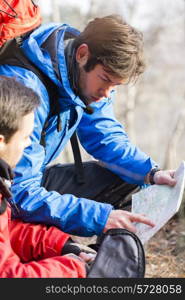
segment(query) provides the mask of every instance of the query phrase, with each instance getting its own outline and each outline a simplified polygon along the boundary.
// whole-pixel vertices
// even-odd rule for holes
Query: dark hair
[[[32,89],[25,86],[16,80],[16,79],[4,76],[0,76],[0,134],[4,135],[6,143],[8,142],[12,136],[19,128],[21,118],[30,113],[38,106],[40,102],[39,97]]]
[[[3,199],[0,199],[0,215],[1,215],[6,211],[7,205],[7,200],[5,198],[1,198]]]
[[[101,18],[96,18],[92,21],[88,23],[84,30],[75,40],[75,48],[77,49],[81,44],[85,43],[88,45],[90,56],[84,68],[87,72],[94,69],[95,65],[100,64],[104,65],[108,72],[114,75],[123,79],[134,80],[142,73],[144,72],[145,66],[143,55],[143,43],[142,34],[137,30],[133,27],[128,24],[118,15],[112,15]]]

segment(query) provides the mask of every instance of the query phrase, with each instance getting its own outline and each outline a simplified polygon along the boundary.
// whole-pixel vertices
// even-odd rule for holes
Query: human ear
[[[5,137],[4,136],[0,134],[0,151],[3,151],[5,146]]]
[[[84,66],[87,62],[89,56],[89,52],[88,45],[86,44],[82,44],[77,48],[76,53],[76,60],[78,63],[80,67]]]

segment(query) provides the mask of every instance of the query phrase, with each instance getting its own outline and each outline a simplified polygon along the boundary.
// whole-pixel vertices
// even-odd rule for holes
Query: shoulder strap
[[[47,76],[30,61],[19,46],[19,43],[17,39],[12,39],[7,42],[1,49],[0,47],[0,65],[6,64],[16,66],[22,67],[30,71],[31,71],[39,78],[46,88],[48,92],[50,101],[50,107],[52,111],[52,115],[57,113],[58,108],[59,109],[58,105],[58,101],[56,100],[58,97],[57,87],[48,76]]]
[[[19,46],[19,41],[21,41],[21,36],[20,38],[9,40],[0,50],[0,65],[7,64],[22,67],[33,72],[41,81],[47,89],[50,101],[50,112],[42,130],[40,143],[45,147],[45,136],[48,125],[49,118],[53,115],[58,114],[58,121],[57,128],[59,132],[61,130],[60,125],[59,113],[60,111],[59,102],[57,101],[58,97],[58,88],[48,76],[47,76],[30,61]],[[76,133],[74,133],[71,139],[71,143],[75,164],[76,171],[77,175],[77,179],[79,183],[84,183],[84,174],[82,161]],[[50,53],[52,61],[53,67],[58,79],[60,73],[59,73],[57,57],[53,47],[58,29],[53,32],[51,36],[44,42],[43,47]]]
[[[76,132],[75,131],[70,140],[73,153],[75,164],[75,166],[76,176],[78,184],[82,184],[85,183],[85,178],[84,169],[81,156],[79,145]]]
[[[1,48],[0,49],[0,65],[7,64],[15,66],[17,66],[25,68],[31,71],[36,74],[39,78],[44,83],[49,80],[50,80],[48,76],[48,79],[47,76],[32,63],[25,55],[22,50],[19,46],[16,39],[11,39]]]
[[[21,38],[19,37],[14,39],[10,40],[1,48],[0,53],[0,64],[8,64],[10,65],[22,67],[30,71],[31,71],[39,78],[46,88],[49,96],[50,104],[50,111],[47,119],[42,130],[40,143],[45,147],[45,132],[48,126],[48,121],[52,115],[59,114],[60,110],[58,100],[57,102],[58,96],[58,94],[57,87],[48,76],[47,76],[30,61],[19,46],[21,43]],[[59,119],[57,128],[59,132],[60,130],[60,121]]]

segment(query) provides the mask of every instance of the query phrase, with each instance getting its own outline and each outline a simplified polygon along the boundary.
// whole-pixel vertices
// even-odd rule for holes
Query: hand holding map
[[[185,162],[183,161],[178,168],[175,173],[174,177],[177,181],[176,186],[172,187],[165,185],[153,185],[143,189],[137,193],[132,195],[132,213],[138,213],[145,214],[149,219],[155,223],[155,226],[153,227],[140,223],[135,224],[137,230],[136,234],[138,235],[144,245],[160,228],[164,226],[175,213],[179,210],[183,197],[185,182]]]

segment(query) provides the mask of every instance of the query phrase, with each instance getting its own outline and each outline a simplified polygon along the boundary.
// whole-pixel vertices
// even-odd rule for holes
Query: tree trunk
[[[165,169],[173,169],[176,161],[177,152],[177,148],[178,142],[184,130],[185,124],[184,125],[185,115],[185,109],[183,109],[179,115],[179,116],[169,139],[169,141],[167,145],[167,149],[165,157],[164,168]]]

